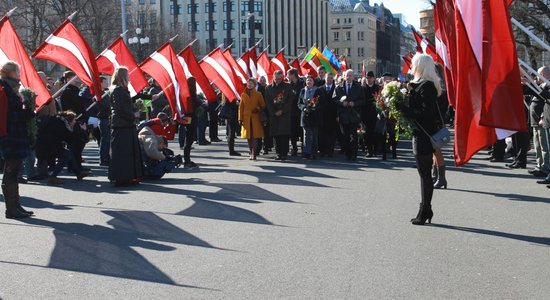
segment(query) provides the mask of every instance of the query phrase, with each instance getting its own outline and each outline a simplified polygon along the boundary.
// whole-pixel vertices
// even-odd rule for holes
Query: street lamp
[[[138,54],[138,58],[140,61],[143,60],[143,45],[149,44],[150,40],[151,39],[147,36],[143,36],[142,33],[142,29],[138,27],[135,30],[137,36],[129,38],[127,42],[131,45],[135,45],[137,46]]]

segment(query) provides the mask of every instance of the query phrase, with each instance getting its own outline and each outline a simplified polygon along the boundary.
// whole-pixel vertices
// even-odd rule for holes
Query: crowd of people
[[[63,181],[58,177],[64,169],[81,180],[91,175],[90,169],[83,166],[83,151],[92,138],[99,146],[98,164],[108,169],[108,177],[113,186],[133,185],[145,180],[157,180],[178,167],[198,168],[191,158],[192,148],[221,142],[217,127],[225,125],[229,156],[241,156],[234,146],[237,136],[247,140],[249,159],[255,161],[261,156],[271,159],[270,152],[275,152],[275,160],[283,161],[300,156],[306,161],[333,157],[340,152],[350,164],[356,161],[360,152],[368,158],[379,156],[385,161],[389,153],[396,160],[398,138],[396,120],[381,93],[384,85],[397,80],[388,72],[377,78],[369,71],[364,78],[356,79],[353,69],[338,75],[329,74],[322,66],[317,69],[318,76],[300,76],[298,70],[290,69],[287,74],[276,70],[269,84],[266,77],[248,79],[245,90],[239,99],[228,99],[220,94],[218,102],[209,102],[197,90],[194,78],[188,78],[192,107],[185,117],[176,119],[160,87],[151,79],[149,88],[134,96],[130,95],[128,70],[123,67],[117,68],[109,81],[105,76],[101,78],[103,93],[100,102],[94,102],[88,88],[80,82],[73,72],[67,71],[57,82],[39,73],[52,95],[60,95],[34,113],[34,94],[21,87],[19,65],[10,61],[0,67],[0,86],[7,98],[6,107],[0,111],[6,115],[6,128],[0,127],[0,150],[3,166],[2,189],[6,205],[6,218],[24,218],[34,214],[20,206],[19,183],[46,180],[48,185],[62,185]],[[408,96],[408,104],[396,104],[401,114],[419,125],[411,133],[413,149],[420,178],[422,199],[417,217],[410,221],[414,224],[430,223],[433,216],[431,205],[433,189],[447,188],[445,162],[442,150],[433,145],[431,136],[453,122],[441,73],[430,56],[417,54],[412,61],[413,80],[401,83]],[[528,113],[537,157],[536,166],[530,173],[538,177],[546,177],[538,183],[550,184],[550,120],[549,85],[541,82],[542,94],[526,88],[526,99],[530,104]],[[514,161],[509,168],[526,168],[531,135],[527,132],[518,132],[512,138],[512,146],[506,149],[506,141],[498,141],[491,149],[491,163],[504,161],[506,153],[512,153]],[[177,156],[167,145],[177,137],[183,154]],[[540,68],[539,73],[550,79],[550,68]],[[206,138],[207,127],[210,139]]]

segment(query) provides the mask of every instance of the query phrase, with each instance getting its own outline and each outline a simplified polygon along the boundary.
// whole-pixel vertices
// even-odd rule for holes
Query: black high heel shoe
[[[417,216],[416,218],[411,219],[411,223],[414,225],[423,225],[427,223],[430,224],[433,217],[433,212],[431,208],[431,206],[426,206],[428,207],[421,206]]]

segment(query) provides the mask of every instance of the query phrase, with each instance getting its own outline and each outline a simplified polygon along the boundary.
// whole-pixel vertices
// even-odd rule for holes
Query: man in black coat
[[[337,87],[334,93],[334,97],[338,104],[338,116],[341,129],[343,136],[343,144],[342,146],[348,161],[356,161],[358,142],[357,130],[361,121],[360,111],[365,102],[365,95],[362,87],[355,80],[354,71],[350,69],[344,72],[345,80],[342,85]]]
[[[363,123],[365,126],[365,136],[367,151],[367,157],[373,157],[376,153],[376,144],[377,139],[375,131],[377,120],[377,111],[376,106],[375,95],[380,92],[380,88],[378,84],[376,84],[375,79],[376,79],[373,72],[369,71],[366,76],[367,80],[367,84],[364,88],[365,94],[365,105],[362,110],[361,118]]]
[[[290,85],[290,84],[283,82],[283,74],[281,70],[274,72],[274,82],[266,87],[265,100],[269,118],[270,126],[270,135],[274,137],[276,142],[276,148],[277,156],[276,160],[281,160],[283,161],[287,159],[289,148],[289,139],[291,132],[291,112],[293,108],[293,98],[295,95]]]
[[[336,100],[333,97],[334,91],[336,87],[334,81],[334,76],[330,73],[325,74],[325,85],[318,88],[319,94],[319,150],[322,157],[327,156],[332,157],[334,153],[334,148],[338,129],[339,131],[339,126],[337,120],[337,112],[338,108]]]
[[[297,147],[298,140],[302,139],[303,135],[303,131],[300,120],[301,116],[301,112],[298,106],[298,100],[300,92],[305,86],[305,81],[299,77],[298,70],[293,68],[288,71],[287,77],[294,93],[292,100],[292,107],[291,120],[292,124],[291,131],[291,137],[290,137],[292,148],[292,156],[296,156],[298,152],[298,145]]]

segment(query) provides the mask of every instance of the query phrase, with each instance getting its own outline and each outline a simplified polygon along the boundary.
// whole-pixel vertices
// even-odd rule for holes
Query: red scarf
[[[0,85],[0,137],[4,137],[7,136],[7,126],[8,106],[8,101],[7,96],[2,85]]]

